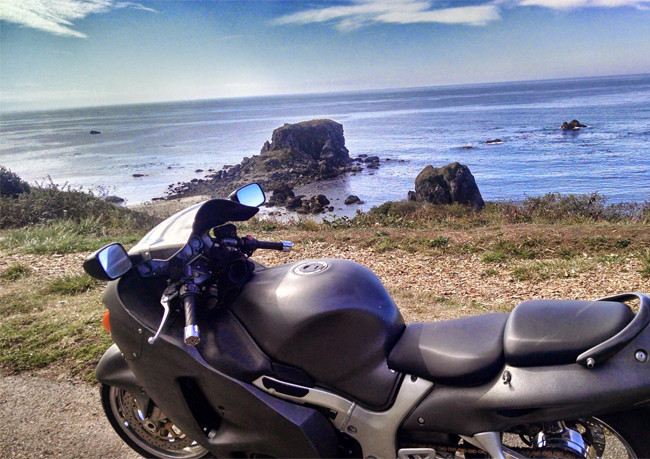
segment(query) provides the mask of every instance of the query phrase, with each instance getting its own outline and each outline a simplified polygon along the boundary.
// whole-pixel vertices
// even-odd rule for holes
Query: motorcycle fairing
[[[182,210],[171,216],[156,226],[146,235],[129,251],[130,255],[142,255],[145,260],[152,259],[167,259],[174,255],[179,248],[186,244],[192,233],[200,234],[214,227],[232,221],[245,221],[253,217],[260,210],[256,207],[250,207],[233,201],[221,199],[212,199],[194,205]]]
[[[146,298],[152,299],[151,293],[143,296],[142,291],[155,290],[155,281],[142,279],[132,272],[119,280],[109,283],[103,299],[110,311],[112,337],[124,356],[133,349],[140,350],[128,355],[127,365],[146,394],[165,412],[174,414],[173,420],[185,433],[219,457],[236,455],[241,453],[285,457],[333,457],[336,453],[336,434],[329,420],[317,410],[276,399],[251,385],[231,377],[215,368],[203,358],[198,349],[183,344],[181,326],[172,323],[167,331],[152,345],[140,343],[152,334],[157,315],[155,304],[147,303]],[[221,346],[232,346],[226,352],[242,356],[251,350],[238,348],[238,344],[227,339],[217,344]],[[257,366],[265,366],[261,361],[241,359],[241,365],[253,365],[243,372],[251,374],[261,371]],[[207,402],[202,408],[209,414],[197,417],[196,397]],[[121,294],[128,296],[129,309],[125,309]],[[139,290],[133,291],[136,283],[141,283]]]

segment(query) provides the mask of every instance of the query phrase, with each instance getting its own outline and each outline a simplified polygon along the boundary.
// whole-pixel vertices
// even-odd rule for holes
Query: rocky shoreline
[[[332,183],[347,174],[354,174],[367,170],[371,171],[380,168],[381,162],[379,157],[362,154],[351,158],[345,144],[342,125],[332,120],[322,119],[290,124],[286,124],[274,130],[271,141],[266,141],[262,147],[259,155],[244,158],[240,164],[224,166],[220,171],[209,170],[210,174],[202,179],[195,178],[188,182],[180,182],[169,186],[165,196],[153,201],[167,201],[196,196],[225,196],[235,189],[248,183],[257,182],[268,192],[268,205],[280,207],[301,214],[316,214],[324,212],[334,212],[343,208],[336,208],[331,199],[323,194],[313,191],[319,183]],[[335,199],[348,205],[362,203],[361,199],[355,196],[338,197],[338,193]],[[302,187],[302,193],[293,191],[298,187]],[[312,191],[306,192],[305,187]]]
[[[267,207],[274,207],[279,210],[269,212],[279,216],[291,211],[297,214],[348,213],[343,207],[363,204],[362,198],[355,195],[342,195],[337,183],[348,174],[354,174],[364,171],[371,175],[381,166],[381,159],[375,155],[362,154],[352,158],[346,148],[342,125],[328,118],[283,125],[273,131],[272,140],[264,142],[259,155],[244,158],[240,164],[224,166],[222,170],[210,174],[204,179],[193,179],[189,182],[170,185],[166,196],[158,200],[168,201],[200,196],[226,196],[235,189],[251,182],[258,182],[267,192]],[[449,204],[456,202],[480,209],[484,203],[473,176],[467,167],[456,162],[439,168],[428,165],[415,179],[415,191],[409,192],[405,199],[430,202],[436,204]],[[334,195],[329,197],[323,192],[319,192],[319,184],[325,184]],[[497,139],[491,142],[501,142]]]

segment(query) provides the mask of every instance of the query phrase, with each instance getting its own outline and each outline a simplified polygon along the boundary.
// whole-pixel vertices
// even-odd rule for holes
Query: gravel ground
[[[47,457],[66,458],[136,458],[141,457],[126,446],[114,431],[105,417],[101,406],[98,387],[81,382],[51,379],[45,376],[31,375],[0,376],[0,453],[1,457],[22,458],[43,458]]]

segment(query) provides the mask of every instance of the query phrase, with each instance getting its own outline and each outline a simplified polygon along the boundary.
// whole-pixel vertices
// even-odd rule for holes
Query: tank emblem
[[[327,270],[329,266],[328,263],[318,260],[320,261],[310,261],[302,263],[295,267],[293,270],[294,273],[300,275],[313,275],[318,274]]]

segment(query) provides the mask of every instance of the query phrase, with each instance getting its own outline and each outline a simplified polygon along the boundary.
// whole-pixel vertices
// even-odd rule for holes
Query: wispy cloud
[[[594,7],[602,8],[631,7],[644,10],[650,8],[650,0],[523,0],[518,3],[523,6],[537,6],[560,10]]]
[[[351,4],[311,9],[294,13],[276,19],[272,22],[277,25],[320,23],[330,22],[338,29],[344,31],[353,30],[374,23],[391,23],[398,24],[421,23],[435,23],[481,25],[500,19],[498,8],[491,4],[485,4],[473,6],[434,8],[432,1],[412,0],[355,0]]]
[[[306,24],[315,23],[328,23],[342,31],[350,31],[376,23],[402,24],[423,23],[433,23],[475,25],[484,25],[499,20],[501,8],[536,6],[558,10],[567,10],[581,8],[599,8],[632,7],[639,9],[650,9],[650,0],[488,0],[484,1],[478,0],[466,6],[450,7],[454,2],[443,2],[432,0],[350,0],[348,4],[313,8],[282,16],[271,22],[276,25]]]
[[[85,38],[85,34],[74,29],[74,20],[82,19],[91,14],[106,13],[115,9],[129,8],[152,12],[156,11],[137,3],[123,1],[107,0],[0,0],[0,20],[9,22],[36,29],[56,35],[72,37]]]

